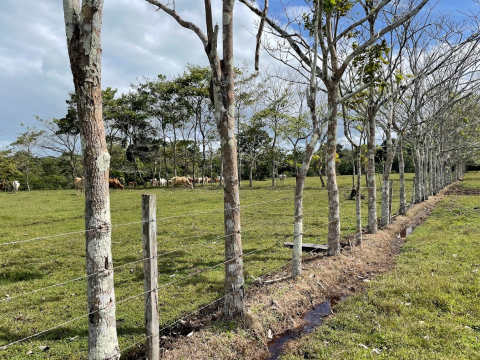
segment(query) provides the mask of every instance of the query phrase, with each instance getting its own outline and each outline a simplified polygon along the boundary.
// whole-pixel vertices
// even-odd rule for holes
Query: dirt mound
[[[450,187],[446,193],[446,195],[463,196],[480,196],[480,189],[472,188],[468,188],[456,185],[454,185]]]

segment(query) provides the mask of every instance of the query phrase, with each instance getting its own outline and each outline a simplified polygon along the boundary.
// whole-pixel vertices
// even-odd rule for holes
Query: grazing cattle
[[[171,178],[169,181],[168,179],[168,185],[171,186],[173,181]]]
[[[150,180],[150,184],[153,186],[158,186],[159,184],[158,180],[156,179],[158,178],[154,178]]]
[[[159,181],[159,186],[166,186],[167,184],[167,180],[163,178],[160,178]]]
[[[6,186],[5,181],[1,182],[0,183],[0,191],[4,191]]]
[[[128,186],[131,187],[137,187],[138,185],[136,181],[130,181],[129,183],[128,181]]]
[[[218,176],[215,178],[215,182],[223,182],[224,179],[223,176]]]
[[[109,187],[115,189],[113,190],[119,189],[124,190],[124,188],[123,186],[118,179],[109,179]]]
[[[18,190],[20,186],[20,185],[19,181],[15,180],[15,182],[14,180],[12,184],[13,188],[13,191],[15,194]]]
[[[178,185],[184,186],[188,185],[190,188],[193,188],[193,186],[189,179],[185,177],[175,177],[172,179],[172,183],[173,187],[175,187],[180,186]]]
[[[74,181],[74,186],[76,191],[76,195],[78,196],[80,191],[80,193],[83,193],[84,191],[84,177],[80,178],[75,178]]]
[[[280,174],[279,177],[280,182],[281,182],[283,183],[287,176],[284,174]]]

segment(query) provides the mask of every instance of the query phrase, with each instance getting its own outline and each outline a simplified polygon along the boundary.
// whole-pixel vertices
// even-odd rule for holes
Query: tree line
[[[106,142],[111,159],[110,175],[125,184],[132,181],[145,186],[153,178],[169,178],[174,176],[205,177],[213,178],[222,174],[221,155],[219,151],[219,139],[214,127],[213,111],[209,97],[210,72],[207,67],[188,65],[184,73],[170,79],[163,75],[132,85],[130,93],[117,95],[118,91],[109,87],[102,91],[102,108]],[[270,178],[273,186],[278,185],[278,175],[297,176],[305,152],[303,143],[308,137],[308,114],[305,110],[305,94],[292,82],[263,71],[252,73],[245,62],[242,67],[235,68],[236,92],[236,134],[238,141],[239,180],[249,180],[247,186],[252,186],[253,180],[265,180]],[[76,105],[76,93],[70,92],[66,101],[67,111],[64,117],[47,120],[37,116],[38,126],[26,129],[1,155],[0,166],[0,179],[10,182],[14,179],[21,179],[25,189],[53,189],[72,188],[75,177],[81,177],[83,172],[79,122]],[[336,158],[336,172],[341,175],[352,175],[355,171],[355,151],[346,144],[338,144]],[[326,144],[322,143],[314,154],[308,176],[319,176],[323,186],[325,173],[323,164]],[[377,173],[383,173],[382,165],[386,160],[386,139],[376,144]],[[410,149],[404,149],[406,172],[414,171]],[[362,147],[364,174],[366,167],[366,146]],[[399,168],[395,157],[393,168],[397,173]],[[291,74],[283,73],[287,79]]]
[[[217,146],[221,155],[221,171],[224,177],[225,284],[224,317],[244,316],[245,310],[239,189],[242,167],[252,168],[261,156],[259,150],[266,147],[272,186],[282,157],[279,152],[283,129],[288,124],[287,136],[292,148],[296,183],[292,277],[301,276],[301,249],[303,229],[303,188],[319,143],[324,145],[323,160],[328,198],[328,256],[340,253],[340,207],[337,180],[339,152],[339,130],[350,145],[356,162],[357,246],[362,245],[361,192],[366,188],[368,207],[367,232],[373,233],[390,222],[389,205],[389,182],[395,156],[398,162],[401,212],[406,210],[404,175],[406,168],[404,150],[410,147],[415,171],[415,202],[420,202],[435,194],[462,174],[467,164],[478,157],[479,144],[478,89],[479,22],[477,14],[467,13],[461,18],[435,11],[428,0],[308,0],[302,8],[287,6],[270,14],[268,0],[263,1],[261,6],[249,0],[238,0],[258,18],[255,54],[255,71],[259,70],[261,48],[291,73],[269,73],[266,79],[254,83],[279,82],[278,86],[269,85],[254,91],[253,98],[242,92],[242,78],[236,78],[233,57],[233,40],[234,0],[222,0],[221,25],[214,24],[211,0],[205,0],[205,23],[197,24],[184,19],[176,10],[175,3],[147,0],[161,16],[170,16],[179,25],[193,32],[202,44],[209,66],[206,87],[195,88],[196,78],[185,77],[176,89],[169,88],[170,83],[161,77],[135,86],[135,91],[125,95],[117,126],[111,126],[101,91],[101,32],[103,0],[64,0],[65,23],[70,63],[74,82],[86,187],[85,210],[88,311],[96,315],[89,320],[89,359],[118,359],[120,355],[115,326],[115,301],[113,282],[109,197],[107,181],[115,144],[122,146],[134,175],[143,179],[142,168],[152,126],[159,132],[156,154],[164,154],[162,171],[177,172],[188,170],[188,150],[176,143],[188,138],[189,128],[196,146],[197,134],[205,152],[208,133],[203,131],[209,117],[204,111],[211,105],[212,131],[218,133]],[[384,142],[381,184],[376,183],[377,145]],[[240,125],[246,107],[253,106],[260,93],[263,103],[242,121],[253,125],[249,132]],[[193,174],[198,167],[205,173],[204,155],[190,164]],[[378,222],[376,190],[381,185],[381,215]],[[175,160],[166,165],[167,137]],[[269,124],[265,134],[257,134],[260,124]],[[242,150],[242,141],[255,144],[252,149]],[[290,95],[296,97],[296,106],[288,107]],[[360,178],[366,171],[367,185],[363,187]],[[153,95],[156,106],[145,107]],[[157,87],[165,88],[157,98]],[[187,118],[196,119],[188,125],[184,123]],[[261,143],[261,136],[272,138]],[[172,125],[171,116],[180,121]],[[187,106],[185,99],[193,99]]]

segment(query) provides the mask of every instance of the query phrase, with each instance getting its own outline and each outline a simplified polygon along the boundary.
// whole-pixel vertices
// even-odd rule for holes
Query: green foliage
[[[356,0],[324,0],[320,1],[321,11],[329,16],[339,17],[338,18],[347,16],[350,11],[355,4]],[[303,21],[305,30],[309,31],[309,36],[312,37],[314,36],[314,15],[313,11],[315,11],[312,5],[312,13],[303,13],[302,16]],[[351,38],[357,36],[358,34],[355,30],[347,34],[347,38]],[[326,33],[325,26],[325,22],[322,18],[319,24],[323,29],[324,37]],[[309,0],[309,3],[315,3],[311,0]]]
[[[380,78],[380,71],[384,65],[388,65],[389,62],[386,59],[391,50],[386,40],[382,39],[380,43],[372,45],[366,49],[360,54],[353,59],[352,64],[357,70],[357,76],[356,80],[365,84],[371,83],[381,88],[387,86],[384,80]],[[357,42],[352,42],[352,49],[356,49],[358,46]]]
[[[12,156],[12,150],[4,150],[0,152],[0,181],[5,180],[10,180],[22,174],[17,168],[17,163],[14,156]]]

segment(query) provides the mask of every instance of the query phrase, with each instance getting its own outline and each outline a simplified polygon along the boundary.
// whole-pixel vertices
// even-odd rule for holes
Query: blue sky
[[[62,2],[57,0],[3,0],[0,17],[0,150],[15,140],[18,133],[24,131],[20,124],[27,126],[36,126],[35,114],[46,120],[65,116],[67,94],[73,87],[66,47]],[[128,91],[129,85],[144,77],[152,78],[161,73],[172,76],[182,72],[187,63],[208,65],[200,42],[192,32],[179,26],[166,14],[154,11],[152,6],[141,0],[105,0],[102,39],[103,56],[102,63],[102,87],[118,88],[120,92]],[[239,64],[245,59],[252,66],[255,43],[254,36],[247,30],[254,31],[253,16],[238,0],[235,6],[235,60]],[[176,0],[176,10],[187,19],[203,25],[203,0]],[[480,8],[471,0],[442,0],[436,5],[437,9],[466,12],[470,8]],[[214,18],[220,23],[220,0],[213,0]],[[275,10],[280,8],[280,0],[270,0],[270,9]],[[294,0],[287,3],[292,6],[301,6],[306,3],[302,0]],[[263,64],[273,61],[263,54],[262,58]]]

